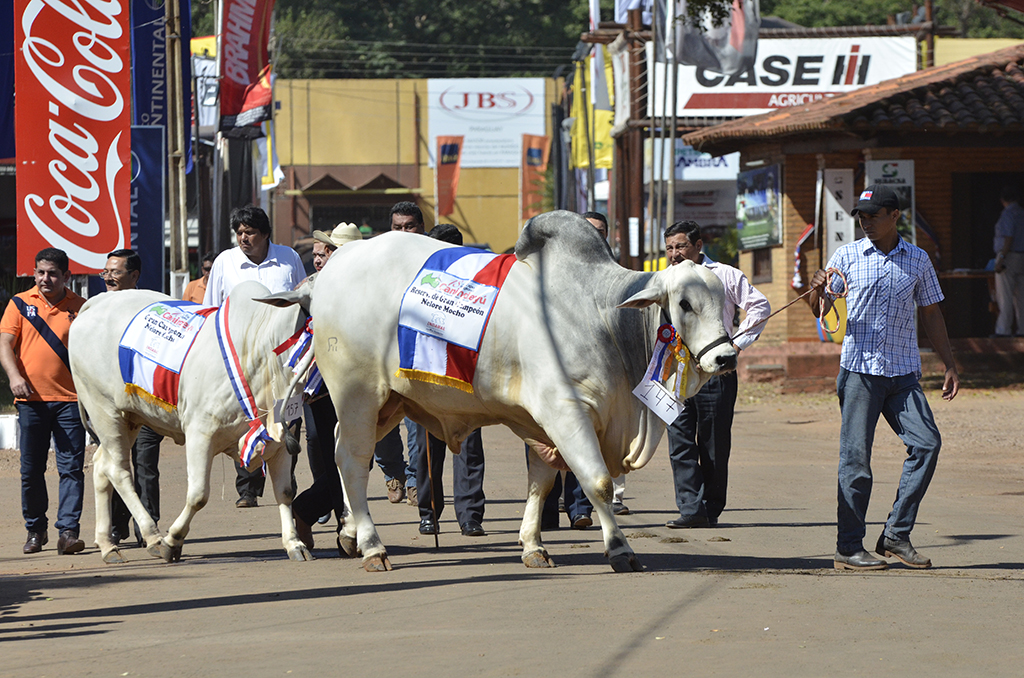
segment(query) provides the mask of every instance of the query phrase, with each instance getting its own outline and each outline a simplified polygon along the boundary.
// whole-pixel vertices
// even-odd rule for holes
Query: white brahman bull
[[[527,567],[549,567],[553,564],[541,541],[540,518],[543,501],[552,487],[557,468],[573,470],[600,518],[607,557],[616,572],[642,569],[611,513],[612,476],[641,467],[651,458],[666,425],[631,393],[642,380],[655,347],[658,326],[669,321],[700,361],[696,377],[690,379],[684,398],[692,395],[712,376],[735,368],[737,355],[722,324],[723,285],[706,267],[687,262],[656,273],[633,272],[618,265],[594,228],[578,214],[552,211],[529,221],[515,247],[516,262],[511,266],[494,306],[480,345],[472,392],[399,376],[398,318],[403,296],[429,256],[446,245],[420,235],[390,233],[340,249],[317,276],[311,295],[283,292],[264,302],[309,304],[315,321],[314,344],[316,359],[337,411],[339,424],[336,453],[350,514],[339,536],[339,545],[350,557],[361,553],[366,571],[390,570],[390,563],[368,511],[366,487],[374,444],[407,415],[457,450],[468,433],[484,425],[505,424],[530,445],[528,497],[519,537]]]
[[[69,340],[70,364],[84,419],[101,442],[92,459],[96,504],[96,542],[106,563],[124,562],[123,556],[110,538],[111,524],[110,502],[113,489],[120,494],[139,526],[150,554],[170,562],[178,559],[192,519],[209,499],[212,458],[220,452],[239,460],[240,439],[251,427],[235,394],[219,347],[216,315],[209,316],[198,333],[180,371],[177,408],[159,404],[152,399],[126,390],[119,366],[119,344],[126,327],[139,311],[154,303],[173,300],[163,294],[141,290],[128,290],[103,294],[88,301],[72,325]],[[284,362],[288,354],[276,355],[274,349],[301,330],[306,316],[298,308],[281,309],[252,301],[270,292],[258,282],[242,282],[235,287],[229,297],[228,327],[244,374],[270,438],[262,453],[279,504],[283,545],[292,560],[309,560],[313,558],[297,536],[290,505],[294,495],[291,479],[291,459],[284,447],[298,444],[281,423],[271,420],[275,398],[282,398],[293,375]],[[142,424],[186,447],[188,482],[186,506],[163,538],[135,491],[129,464],[132,446]],[[261,463],[258,453],[250,467]]]

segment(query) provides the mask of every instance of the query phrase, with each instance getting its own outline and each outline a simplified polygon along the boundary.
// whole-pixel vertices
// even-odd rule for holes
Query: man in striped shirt
[[[847,307],[848,315],[837,385],[842,420],[838,480],[838,538],[834,562],[836,570],[886,570],[888,563],[864,551],[865,521],[872,484],[870,458],[875,427],[881,414],[907,446],[907,454],[893,507],[874,549],[880,558],[895,557],[912,568],[929,568],[932,562],[914,549],[909,538],[922,500],[934,472],[941,441],[933,416],[919,383],[921,368],[914,313],[920,307],[922,325],[946,368],[942,396],[946,401],[956,397],[960,383],[939,304],[944,298],[928,254],[901,239],[896,229],[900,214],[898,197],[890,187],[877,184],[865,188],[853,212],[867,237],[837,249],[826,266],[842,273],[848,286]],[[811,282],[810,305],[815,316],[832,309],[832,293],[841,292],[842,280],[818,269]]]

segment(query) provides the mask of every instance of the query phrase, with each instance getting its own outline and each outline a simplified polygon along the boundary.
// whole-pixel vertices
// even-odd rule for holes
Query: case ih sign
[[[918,63],[914,37],[876,37],[870,38],[797,39],[763,39],[759,41],[755,63],[747,69],[727,76],[690,66],[679,66],[678,114],[689,116],[741,116],[762,113],[775,109],[801,105],[914,72]],[[660,86],[664,64],[658,63],[656,73],[656,110],[661,111],[663,96]]]
[[[68,253],[72,273],[96,273],[104,267],[108,252],[129,246],[130,126],[128,94],[130,90],[128,12],[127,0],[15,0],[16,92],[18,262],[18,274],[31,275],[36,252],[46,247],[56,247]]]

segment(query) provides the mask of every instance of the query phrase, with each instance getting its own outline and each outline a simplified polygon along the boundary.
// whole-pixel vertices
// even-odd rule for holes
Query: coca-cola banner
[[[36,252],[46,247],[56,247],[68,253],[72,273],[96,273],[104,267],[108,252],[129,246],[130,121],[129,116],[129,45],[127,0],[15,0],[16,100],[17,168],[18,274],[31,275]]]
[[[273,0],[223,0],[222,37],[220,58],[220,72],[221,130],[229,135],[255,137],[260,135],[259,123],[271,118],[271,93],[269,51],[268,46]]]

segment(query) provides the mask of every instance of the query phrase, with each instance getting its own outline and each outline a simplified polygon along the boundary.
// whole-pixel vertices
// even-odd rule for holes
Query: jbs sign
[[[107,252],[129,246],[130,118],[129,114],[129,45],[127,0],[17,0],[15,6],[17,170],[18,216],[18,274],[32,274],[35,253],[46,247],[57,247],[68,253],[73,273],[95,273],[105,266]]]
[[[739,116],[760,113],[775,109],[796,106],[907,74],[916,70],[916,44],[913,37],[881,37],[875,38],[795,39],[763,39],[759,41],[756,62],[749,68],[731,75],[716,74],[693,66],[679,66],[678,114],[690,116]],[[665,64],[658,63],[655,71],[656,109],[660,114],[663,98],[657,90],[664,81],[661,71]]]

